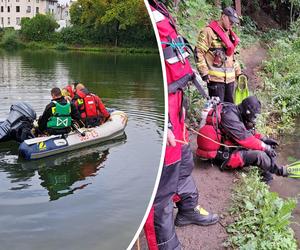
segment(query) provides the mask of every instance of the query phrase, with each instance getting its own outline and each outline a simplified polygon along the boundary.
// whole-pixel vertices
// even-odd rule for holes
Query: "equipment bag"
[[[245,98],[249,97],[248,81],[248,77],[247,76],[242,74],[238,78],[237,85],[235,89],[234,96],[234,103],[237,105],[241,103]]]

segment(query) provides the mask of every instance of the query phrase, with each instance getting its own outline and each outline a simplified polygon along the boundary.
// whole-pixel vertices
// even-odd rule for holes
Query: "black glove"
[[[208,75],[205,75],[201,77],[204,82],[208,83],[209,81]]]
[[[269,145],[273,148],[275,148],[280,145],[279,144],[276,140],[270,138],[263,138],[262,140],[265,144]]]
[[[272,158],[277,156],[276,152],[275,151],[270,145],[266,145],[265,149],[265,153],[270,157]]]

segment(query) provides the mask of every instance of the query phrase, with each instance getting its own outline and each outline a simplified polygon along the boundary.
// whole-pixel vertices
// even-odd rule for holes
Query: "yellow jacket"
[[[202,76],[209,75],[209,81],[226,83],[230,83],[235,81],[236,77],[241,73],[241,69],[239,63],[234,59],[234,54],[230,56],[226,56],[225,51],[225,45],[222,41],[220,37],[209,27],[205,27],[200,33],[198,39],[196,47],[198,60],[197,67],[201,75]],[[218,65],[214,64],[215,56],[217,52],[219,55],[219,60],[221,57],[221,64]],[[224,32],[227,34],[229,32]]]

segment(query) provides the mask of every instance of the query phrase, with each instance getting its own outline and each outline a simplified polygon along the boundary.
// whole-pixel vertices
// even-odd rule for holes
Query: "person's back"
[[[83,84],[78,84],[76,87],[76,93],[73,99],[73,101],[79,112],[82,120],[86,127],[93,127],[98,126],[102,124],[110,118],[110,114],[109,113],[106,109],[100,98],[96,95],[90,92],[89,92],[87,88],[85,88]]]
[[[41,132],[46,133],[50,135],[57,134],[65,134],[70,132],[72,123],[72,118],[79,121],[80,117],[79,114],[75,106],[68,101],[63,97],[59,88],[53,88],[51,91],[52,100],[46,107],[42,115],[38,121],[39,128]]]

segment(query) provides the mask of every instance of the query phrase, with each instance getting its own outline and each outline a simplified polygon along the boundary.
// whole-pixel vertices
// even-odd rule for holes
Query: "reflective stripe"
[[[202,48],[204,52],[205,51],[208,51],[209,48],[204,44],[202,43],[198,43],[197,46],[198,48]]]
[[[153,13],[153,17],[154,17],[156,23],[157,23],[165,19],[164,15],[159,12],[159,11],[156,10],[151,13]]]
[[[220,77],[227,77],[225,78],[235,77],[235,72],[230,72],[218,71],[210,70],[208,71],[209,75]]]

